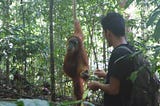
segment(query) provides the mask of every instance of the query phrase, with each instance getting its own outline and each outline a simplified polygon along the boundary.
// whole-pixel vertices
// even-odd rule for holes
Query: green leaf
[[[4,3],[4,0],[0,0],[0,1],[4,6],[5,1]]]
[[[139,5],[139,4],[141,0],[136,0],[137,5]]]
[[[19,101],[15,104],[17,104],[17,106],[24,106],[24,105],[23,101]]]
[[[156,52],[159,52],[160,50],[160,46],[156,46],[155,49]]]
[[[134,0],[127,0],[127,1],[124,8],[125,8],[125,9],[129,7],[130,5]]]
[[[82,100],[78,100],[76,101],[65,101],[58,104],[58,106],[68,106],[73,105],[84,102]]]
[[[85,90],[85,91],[83,95],[83,99],[85,99],[87,96],[89,92],[89,89]]]
[[[3,102],[0,102],[0,106],[18,106],[14,103],[6,102],[1,101]]]
[[[150,15],[149,19],[147,23],[147,27],[148,26],[152,25],[157,18],[160,14],[160,10],[155,11],[157,10],[155,10],[151,16]]]
[[[156,25],[156,27],[154,31],[154,34],[152,35],[155,40],[158,41],[159,41],[160,37],[160,19],[159,19]]]
[[[32,99],[20,99],[18,100],[17,101],[17,105],[20,106],[49,106],[49,102],[45,101],[46,100]]]
[[[138,71],[133,71],[135,72],[132,72],[129,78],[132,82],[136,82],[135,81],[137,77]]]
[[[83,103],[88,106],[95,106],[95,105],[87,101],[84,101]]]

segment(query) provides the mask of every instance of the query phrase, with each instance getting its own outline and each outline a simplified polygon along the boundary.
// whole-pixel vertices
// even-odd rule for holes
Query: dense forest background
[[[0,93],[0,98],[6,98],[41,97],[41,94],[48,95],[53,95],[49,98],[53,100],[64,97],[66,98],[73,97],[71,80],[63,73],[63,62],[66,51],[66,46],[67,40],[73,33],[74,28],[73,23],[73,15],[72,0],[0,0],[0,78],[1,82],[0,83],[1,87],[0,92],[6,92],[4,93]],[[96,79],[93,74],[94,70],[97,68],[107,70],[108,59],[113,48],[108,48],[107,43],[103,37],[103,33],[100,22],[102,16],[109,12],[114,11],[121,13],[124,17],[126,21],[126,33],[128,41],[142,51],[150,63],[153,72],[156,72],[158,77],[160,72],[160,0],[76,0],[76,11],[77,17],[81,23],[82,29],[85,37],[84,44],[88,54],[90,69],[90,75],[92,80]],[[91,90],[88,94],[88,100],[93,102],[100,103],[102,98],[102,93],[92,93]],[[45,93],[40,90],[44,87],[46,87],[50,90]],[[13,97],[13,93],[17,95]]]

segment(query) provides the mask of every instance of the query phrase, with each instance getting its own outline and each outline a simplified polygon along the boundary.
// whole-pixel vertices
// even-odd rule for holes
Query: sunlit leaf
[[[83,104],[89,106],[95,106],[95,105],[87,101],[84,101]]]
[[[67,106],[74,105],[80,103],[82,103],[82,100],[78,100],[76,101],[65,101],[58,104],[58,106]]]
[[[134,71],[134,73],[133,71],[129,78],[132,82],[136,82],[135,81],[137,77],[138,71]]]
[[[83,99],[85,99],[87,96],[89,92],[89,89],[85,90],[85,91],[83,95]]]
[[[156,46],[158,47],[155,47],[155,50],[156,52],[160,51],[160,46]]]
[[[160,18],[156,26],[153,36],[156,41],[159,41],[160,37]]]
[[[125,9],[129,7],[130,5],[134,0],[127,0],[126,4],[125,5]]]
[[[23,101],[19,101],[15,104],[17,104],[17,106],[24,106],[24,105]]]
[[[136,3],[139,4],[141,0],[136,0]],[[133,1],[134,1],[135,0],[133,0]]]
[[[18,106],[14,103],[6,102],[1,101],[3,102],[0,102],[0,106]],[[22,106],[22,105],[21,104],[21,106]]]
[[[156,12],[155,10],[149,18],[148,23],[147,21],[147,26],[152,25],[156,19],[157,19],[160,14],[160,10],[157,10]]]
[[[18,106],[49,106],[49,102],[45,101],[46,100],[33,99],[21,99],[17,100],[17,102]],[[25,105],[22,105],[22,101],[23,103]]]

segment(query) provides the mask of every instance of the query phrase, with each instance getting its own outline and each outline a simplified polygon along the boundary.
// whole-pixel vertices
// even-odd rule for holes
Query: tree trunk
[[[91,43],[93,49],[93,53],[95,57],[96,67],[98,69],[99,69],[98,62],[97,54],[96,53],[96,49],[93,42],[94,29],[95,24],[94,19],[92,25],[93,25],[92,28],[91,34],[88,35],[90,35]]]
[[[7,18],[3,20],[5,20],[5,24],[4,22],[6,29],[9,29],[9,24],[8,19],[9,21],[8,17],[9,19],[9,0],[6,1],[6,7],[8,8],[5,8],[5,15]],[[7,51],[6,64],[6,74],[7,82],[6,80],[7,84],[11,83],[9,81],[9,75],[10,73],[9,64],[10,66],[9,62],[10,64],[9,59],[9,55],[7,50],[6,53]]]
[[[107,42],[106,42],[106,39],[103,39],[103,64],[104,64],[104,67],[103,67],[105,71],[107,71],[107,64],[106,64],[106,55],[108,55],[106,54],[106,44]],[[104,17],[104,14],[105,14],[105,9],[104,9],[105,7],[104,7],[104,4],[101,6],[102,13]],[[102,34],[104,34],[102,30]],[[103,36],[105,36],[103,35]],[[104,2],[104,1],[103,1]],[[102,29],[103,30],[103,29]]]
[[[106,56],[106,42],[104,38],[103,43],[103,58],[104,70],[107,71]]]
[[[54,49],[53,34],[53,0],[50,0],[50,6],[49,13],[50,27],[50,65],[51,79],[51,100],[54,101],[55,101],[56,97],[55,99],[55,77],[54,73],[55,75],[54,68]]]
[[[24,14],[25,16],[23,6],[23,0],[21,0],[20,5],[21,3],[21,7],[22,21],[23,27],[25,28],[25,18]],[[23,72],[25,79],[26,77],[26,73],[27,69],[26,71],[27,67],[26,55],[26,51],[25,52],[25,59],[21,61],[24,61],[24,74]],[[25,48],[22,48],[26,50],[26,38],[25,31],[24,29],[24,31],[24,37],[25,41],[23,45],[25,45],[23,47]]]
[[[9,72],[10,74],[9,69],[10,71],[9,66],[9,57],[7,57],[6,62],[6,74],[7,82],[6,80],[7,84],[11,83],[9,81]]]

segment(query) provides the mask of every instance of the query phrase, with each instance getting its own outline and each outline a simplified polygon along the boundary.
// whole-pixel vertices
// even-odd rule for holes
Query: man
[[[125,58],[124,61],[117,61],[122,57],[131,54],[129,51],[123,48],[124,46],[130,50],[133,51],[135,51],[133,47],[129,44],[127,42],[125,34],[125,23],[123,18],[120,14],[116,13],[112,12],[114,13],[109,13],[103,18],[101,22],[104,32],[104,36],[107,40],[109,48],[111,46],[113,46],[114,49],[113,49],[109,62],[108,68],[108,72],[107,74],[103,71],[98,69],[98,70],[95,71],[95,74],[99,77],[104,77],[106,81],[105,84],[96,81],[90,82],[88,84],[88,88],[95,91],[99,89],[101,89],[103,92],[104,90],[104,106],[127,106],[128,102],[129,103],[131,92],[132,86],[132,82],[128,79],[132,71],[133,73],[133,63],[129,58]]]

